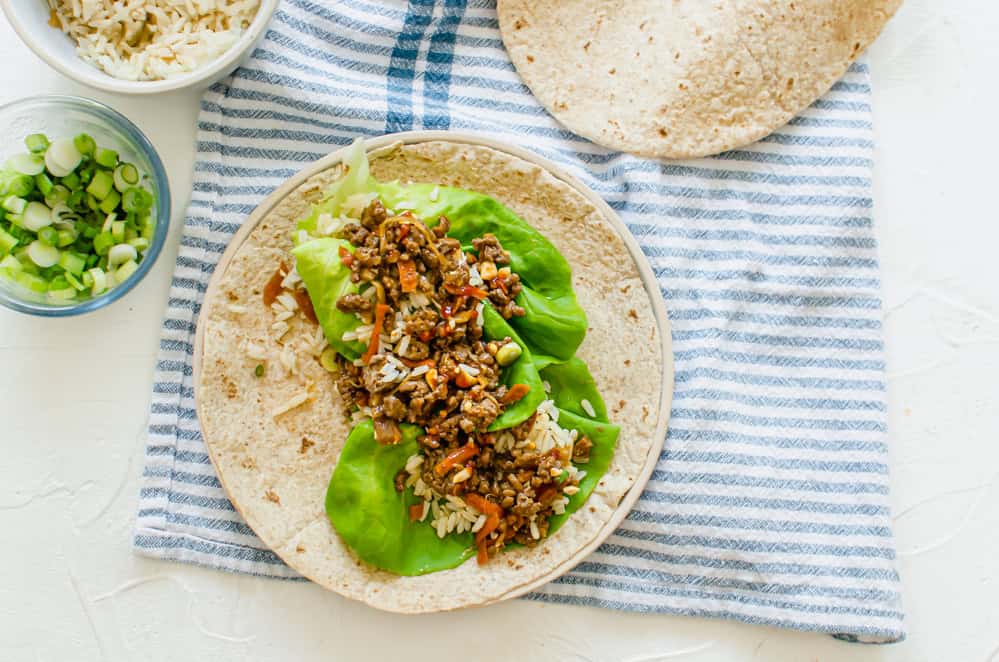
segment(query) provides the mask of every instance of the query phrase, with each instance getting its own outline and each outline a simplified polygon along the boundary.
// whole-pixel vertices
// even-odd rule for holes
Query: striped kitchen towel
[[[631,515],[600,549],[567,575],[529,596],[532,600],[650,612],[710,616],[832,634],[852,641],[891,642],[905,636],[889,509],[883,336],[877,253],[872,227],[872,119],[868,68],[859,62],[827,94],[787,125],[755,145],[710,158],[679,162],[644,160],[598,147],[569,133],[550,117],[522,84],[503,50],[492,0],[283,0],[264,40],[243,68],[207,92],[201,102],[194,183],[163,326],[134,546],[145,555],[272,577],[296,576],[258,540],[232,508],[208,461],[194,411],[191,356],[198,311],[209,276],[232,234],[268,193],[302,167],[357,138],[415,129],[450,129],[482,132],[531,149],[567,168],[618,210],[652,264],[669,307],[676,361],[676,387],[670,431],[657,469]]]

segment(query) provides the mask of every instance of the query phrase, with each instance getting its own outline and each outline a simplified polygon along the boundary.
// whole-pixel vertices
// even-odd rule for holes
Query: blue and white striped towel
[[[619,211],[652,263],[668,303],[676,355],[676,390],[668,439],[657,469],[633,512],[608,542],[571,573],[528,597],[537,600],[641,611],[711,616],[833,634],[849,640],[888,642],[904,637],[889,511],[884,365],[877,251],[872,229],[872,129],[868,68],[857,63],[833,89],[784,128],[755,145],[711,158],[679,162],[643,160],[598,147],[568,133],[549,116],[521,83],[503,50],[491,0],[284,0],[262,44],[244,67],[206,93],[201,105],[194,184],[163,328],[134,547],[143,554],[266,576],[295,577],[258,539],[232,508],[209,463],[194,413],[191,356],[197,313],[210,274],[231,236],[259,201],[298,169],[357,138],[413,129],[476,130],[527,147],[566,167]]]

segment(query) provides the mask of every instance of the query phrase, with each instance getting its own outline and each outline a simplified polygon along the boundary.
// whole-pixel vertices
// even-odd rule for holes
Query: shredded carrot
[[[319,323],[311,300],[306,290],[296,289],[293,296],[306,317],[308,319],[314,324]]]
[[[375,319],[370,341],[367,349],[362,357],[364,364],[368,364],[373,357],[378,351],[380,335],[382,330],[385,316],[391,309],[387,304],[378,304],[376,307]]]
[[[488,561],[489,558],[486,546],[486,542],[483,538],[483,540],[477,541],[477,552],[476,557],[478,565],[485,565]]]
[[[482,496],[474,493],[470,493],[465,496],[465,500],[474,508],[484,514],[494,516],[498,519],[502,512],[502,508],[497,504],[490,502]]]
[[[423,513],[424,506],[422,502],[418,504],[414,504],[409,506],[409,519],[411,522],[418,521],[422,517]]]
[[[265,286],[263,292],[263,301],[265,306],[270,306],[276,301],[277,297],[281,292],[283,281],[288,272],[288,268],[283,261],[271,277]]]
[[[461,286],[445,285],[445,290],[450,293],[457,296],[470,297],[480,300],[484,299],[488,297],[488,292],[480,288],[469,285]]]
[[[463,463],[475,456],[479,453],[479,448],[470,440],[467,444],[449,453],[439,462],[435,466],[434,470],[437,475],[442,476],[446,474],[452,468],[459,463]]]
[[[411,229],[411,225],[407,223],[402,223],[398,235],[398,240],[401,241],[405,239],[409,234]]]
[[[517,383],[513,385],[501,400],[501,404],[509,404],[520,400],[529,393],[530,389],[529,385]]]
[[[407,293],[415,291],[418,283],[418,275],[415,264],[412,260],[401,260],[397,263],[399,275],[399,280],[402,291]]]
[[[477,532],[475,537],[476,543],[484,543],[490,534],[498,528],[500,521],[500,516],[496,514],[487,515],[487,519],[483,527]]]
[[[338,249],[338,254],[343,265],[349,267],[351,266],[354,260],[354,255],[345,247],[341,245]]]

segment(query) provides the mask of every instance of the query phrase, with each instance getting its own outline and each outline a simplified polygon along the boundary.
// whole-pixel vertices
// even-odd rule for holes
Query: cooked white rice
[[[137,81],[161,80],[193,71],[217,59],[235,43],[252,21],[259,8],[259,0],[48,0],[52,16],[50,23],[70,36],[77,43],[77,53],[81,58],[116,78]]]

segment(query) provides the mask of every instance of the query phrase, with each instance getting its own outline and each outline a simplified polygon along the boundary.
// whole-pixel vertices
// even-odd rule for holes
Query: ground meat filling
[[[343,295],[336,304],[340,311],[356,314],[372,331],[365,356],[353,362],[338,356],[337,387],[349,411],[371,416],[379,443],[397,443],[401,438],[400,423],[416,424],[426,431],[419,439],[424,455],[422,482],[438,496],[466,498],[470,507],[484,509],[476,534],[480,563],[511,541],[531,546],[548,533],[548,518],[558,510],[579,480],[562,470],[570,466],[571,448],[541,454],[527,441],[534,424],[534,417],[510,430],[488,433],[489,425],[525,394],[500,383],[501,370],[519,357],[521,349],[508,338],[490,341],[483,339],[482,306],[488,300],[505,319],[526,314],[514,301],[522,288],[519,276],[510,269],[511,258],[494,235],[487,234],[472,241],[472,250],[466,252],[459,241],[447,236],[451,222],[442,216],[431,229],[409,212],[394,216],[376,199],[362,212],[360,222],[346,224],[338,235],[352,244],[353,250],[340,254],[360,292]],[[407,475],[404,469],[396,479],[396,488],[401,490]]]

